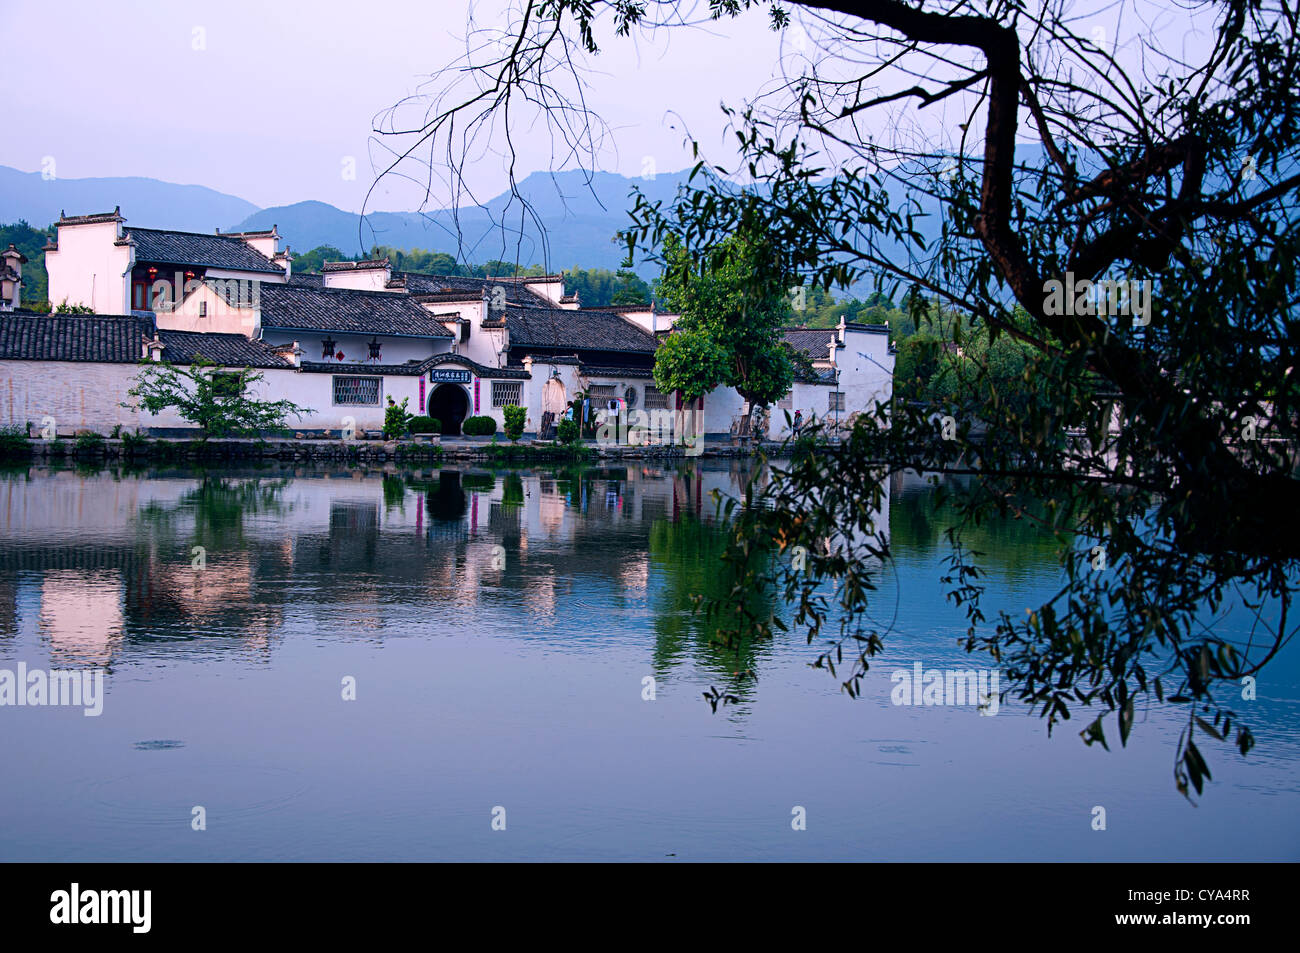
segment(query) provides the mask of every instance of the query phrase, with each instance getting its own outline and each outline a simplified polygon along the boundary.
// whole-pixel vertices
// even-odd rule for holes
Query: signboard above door
[[[469,370],[435,368],[430,370],[428,379],[432,382],[465,383],[470,383],[472,374]]]

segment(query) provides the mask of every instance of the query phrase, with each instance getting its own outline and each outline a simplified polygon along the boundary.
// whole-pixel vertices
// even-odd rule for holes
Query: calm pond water
[[[884,578],[876,618],[894,620],[885,658],[873,666],[856,701],[839,692],[837,680],[808,666],[816,654],[796,632],[737,657],[708,640],[692,617],[690,595],[716,582],[722,546],[709,491],[739,492],[747,464],[695,460],[675,468],[379,471],[314,470],[91,472],[26,469],[0,473],[0,668],[105,670],[102,715],[87,718],[79,707],[0,707],[0,860],[33,860],[1095,860],[1300,859],[1300,652],[1292,644],[1260,679],[1258,700],[1238,704],[1259,738],[1249,758],[1211,747],[1213,782],[1196,808],[1176,793],[1171,772],[1178,719],[1158,705],[1141,712],[1129,748],[1107,752],[1081,744],[1077,717],[1049,740],[1043,722],[1010,703],[986,718],[973,706],[893,706],[890,673],[898,669],[984,667],[956,648],[965,616],[942,598],[943,547],[932,492],[919,482],[893,481],[886,513],[897,562]],[[1051,551],[1020,522],[989,526],[979,548],[989,551],[987,611],[1036,605],[1058,580]],[[714,685],[740,698],[714,712],[701,694]],[[1246,631],[1250,620],[1239,610],[1221,624]],[[1093,807],[1106,808],[1106,831],[1093,830]],[[655,699],[643,699],[645,678],[654,678]],[[492,829],[496,809],[504,808],[505,830]],[[207,829],[191,827],[201,805]],[[791,824],[802,807],[807,829]]]

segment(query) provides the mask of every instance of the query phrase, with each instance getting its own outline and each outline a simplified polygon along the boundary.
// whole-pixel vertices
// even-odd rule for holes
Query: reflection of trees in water
[[[980,561],[985,568],[996,567],[1010,571],[1045,568],[1057,564],[1057,540],[1032,519],[1016,519],[1009,516],[1004,519],[992,519],[965,527],[962,532],[963,546],[983,554]],[[956,512],[951,495],[928,487],[916,487],[893,492],[890,515],[890,544],[895,557],[912,553],[923,556],[948,552],[950,547],[945,535],[946,527],[953,525]],[[1046,508],[1033,499],[1021,503],[1032,516],[1046,521],[1049,517]]]
[[[522,479],[519,473],[507,471],[502,477],[502,506],[522,506],[524,502],[524,488]]]
[[[264,646],[265,637],[280,623],[280,607],[253,602],[253,583],[261,573],[259,551],[245,536],[245,521],[248,517],[273,515],[282,521],[292,507],[280,498],[291,481],[287,476],[271,479],[205,475],[197,486],[185,491],[172,503],[149,502],[137,509],[137,518],[146,535],[140,542],[146,557],[138,570],[127,577],[126,605],[128,618],[133,624],[128,640],[140,642],[194,637],[187,623],[201,621],[206,629],[228,619],[242,636]],[[187,515],[193,521],[187,540],[177,524]],[[202,568],[195,567],[194,547],[203,547]]]
[[[199,485],[186,491],[173,503],[149,502],[137,510],[139,520],[158,529],[174,525],[178,517],[187,513],[193,517],[193,544],[212,549],[227,549],[244,544],[244,518],[253,515],[271,515],[282,516],[290,509],[280,498],[291,480],[287,478],[265,479],[235,479],[218,476],[204,476]]]
[[[733,694],[745,699],[753,694],[753,681],[759,659],[771,653],[771,643],[760,644],[752,639],[734,639],[726,619],[706,618],[703,612],[692,612],[701,594],[705,604],[730,596],[736,574],[723,559],[728,535],[724,526],[690,517],[676,521],[656,520],[648,527],[648,544],[651,560],[661,571],[663,582],[655,612],[654,664],[657,674],[666,672],[689,654],[702,668],[717,675]],[[748,610],[761,617],[772,617],[776,607],[772,599],[756,596],[745,603]]]
[[[385,509],[386,513],[395,508],[400,508],[404,512],[404,504],[407,484],[404,478],[394,473],[385,473],[382,477],[382,485]]]

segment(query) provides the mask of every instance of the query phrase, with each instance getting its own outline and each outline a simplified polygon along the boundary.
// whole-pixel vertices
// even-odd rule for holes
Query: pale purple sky
[[[264,206],[316,199],[356,211],[373,178],[371,128],[375,115],[413,91],[428,75],[464,52],[469,5],[465,0],[364,3],[329,0],[307,3],[230,0],[172,3],[131,0],[19,4],[5,0],[6,35],[22,39],[8,45],[6,72],[15,91],[5,121],[9,133],[0,138],[0,164],[38,172],[46,155],[55,158],[59,178],[138,175],[187,184],[202,184]],[[713,26],[714,35],[677,30],[649,46],[626,39],[614,39],[598,62],[592,106],[614,127],[616,151],[606,152],[601,169],[639,176],[645,156],[654,156],[658,172],[674,171],[692,163],[682,144],[682,120],[720,144],[722,98],[737,106],[772,76],[779,43],[761,15]],[[411,209],[420,201],[395,180],[373,198],[370,209]],[[522,156],[524,172],[550,168],[549,150],[525,135]],[[491,195],[505,188],[499,165],[485,163],[474,184]],[[499,1],[474,4],[479,23],[491,23]],[[344,159],[356,157],[356,179],[344,178]],[[721,32],[732,38],[722,57],[715,36]]]
[[[385,0],[379,3],[334,0],[300,3],[283,0],[115,0],[67,0],[57,4],[3,0],[10,54],[5,63],[12,94],[0,143],[0,164],[36,172],[52,157],[60,178],[135,175],[211,187],[265,207],[316,199],[356,212],[385,157],[371,130],[377,115],[420,88],[430,75],[463,55],[471,8],[478,26],[502,24],[507,0]],[[612,139],[594,162],[597,169],[641,176],[649,158],[660,173],[691,166],[693,160],[682,139],[689,129],[716,160],[735,158],[718,104],[740,107],[777,76],[781,50],[815,45],[799,27],[781,37],[769,30],[765,10],[698,28],[665,30],[632,38],[602,37],[603,55],[593,60],[588,105],[612,127]],[[1082,0],[1071,8],[1074,29],[1109,48],[1123,62],[1139,55],[1141,42],[1156,32],[1167,46],[1187,53],[1208,43],[1212,18],[1146,0],[1135,0],[1149,15],[1137,18],[1105,0]],[[956,98],[910,116],[924,124],[935,148],[954,148],[951,132],[965,115]],[[521,124],[515,129],[520,176],[554,167],[548,138]],[[423,200],[422,191],[389,177],[370,200],[369,210],[414,210]],[[486,199],[507,188],[501,161],[495,156],[474,166],[470,184]],[[348,159],[354,159],[355,177],[345,177]]]

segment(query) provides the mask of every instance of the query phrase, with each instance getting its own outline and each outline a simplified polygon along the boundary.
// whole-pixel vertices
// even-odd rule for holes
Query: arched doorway
[[[428,399],[427,414],[441,422],[441,434],[452,436],[461,434],[461,424],[468,414],[469,402],[468,394],[460,385],[444,383],[435,388]]]
[[[564,412],[566,400],[566,391],[563,383],[559,378],[553,377],[546,381],[543,390],[543,413],[552,413],[557,417]]]
[[[564,412],[566,404],[566,391],[563,382],[557,377],[552,377],[544,383],[542,394],[542,417],[538,430],[538,434],[541,439],[553,439],[555,435],[555,429]]]

